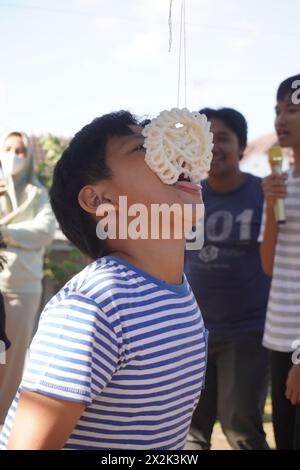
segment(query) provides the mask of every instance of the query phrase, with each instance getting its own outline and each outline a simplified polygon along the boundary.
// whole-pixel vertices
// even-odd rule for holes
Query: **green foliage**
[[[39,141],[43,147],[45,154],[45,160],[37,165],[37,176],[43,185],[49,190],[51,186],[52,182],[53,172],[55,165],[64,150],[68,144],[68,140],[63,138],[59,138],[50,134],[40,137]]]
[[[56,262],[51,260],[49,256],[46,256],[44,262],[44,275],[56,282],[58,290],[60,288],[69,280],[83,268],[82,255],[78,249],[74,247],[69,253],[69,259],[61,262]]]

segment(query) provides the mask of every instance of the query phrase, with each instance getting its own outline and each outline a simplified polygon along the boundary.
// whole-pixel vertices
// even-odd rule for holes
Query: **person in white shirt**
[[[40,304],[42,289],[43,265],[44,248],[52,242],[57,223],[48,200],[48,194],[46,190],[35,177],[34,172],[33,158],[30,141],[24,133],[17,131],[12,131],[4,135],[0,144],[1,158],[0,205],[0,231],[6,246],[3,255],[7,261],[0,275],[0,290],[4,296],[6,315],[6,332],[12,344],[6,355],[6,363],[0,367],[0,423],[3,423],[9,407],[19,385],[23,370],[26,352],[32,337],[36,317]]]
[[[269,298],[263,342],[264,346],[271,350],[271,370],[272,388],[273,420],[276,444],[278,449],[300,449],[300,364],[296,364],[294,350],[300,339],[300,74],[283,81],[278,88],[275,125],[280,146],[293,148],[294,164],[289,174],[278,175],[274,173],[263,180],[263,189],[265,197],[265,210],[260,234],[262,263],[265,273],[272,277],[271,289]],[[277,224],[274,211],[274,206],[278,198],[285,198],[286,224]]]

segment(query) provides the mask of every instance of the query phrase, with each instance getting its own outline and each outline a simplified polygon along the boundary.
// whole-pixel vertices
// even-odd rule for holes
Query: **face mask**
[[[2,152],[1,157],[1,164],[3,172],[5,176],[8,175],[14,176],[18,174],[22,171],[24,167],[26,162],[24,157],[20,157],[16,154],[11,152]]]

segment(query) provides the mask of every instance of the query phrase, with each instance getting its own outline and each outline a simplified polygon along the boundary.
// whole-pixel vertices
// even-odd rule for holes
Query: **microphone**
[[[279,146],[274,146],[269,149],[268,154],[268,158],[272,173],[275,174],[281,174],[282,172],[283,157],[281,147]],[[278,199],[275,204],[274,208],[275,214],[275,218],[278,224],[284,224],[286,221],[284,201],[283,199]]]

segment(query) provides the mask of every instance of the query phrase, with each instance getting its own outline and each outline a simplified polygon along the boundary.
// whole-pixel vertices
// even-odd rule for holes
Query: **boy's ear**
[[[98,192],[94,186],[88,185],[89,186],[84,186],[80,191],[78,195],[78,202],[82,209],[91,214],[96,214],[97,209],[98,207],[101,203],[101,196],[99,193],[99,189]]]
[[[245,146],[241,146],[239,143],[239,160],[243,160],[242,159],[244,156],[244,152],[246,147]]]
[[[82,209],[91,214],[97,215],[97,209],[101,206],[110,206],[112,210],[118,211],[118,204],[115,199],[105,187],[94,186],[90,184],[90,185],[85,186],[79,191],[78,198],[78,203]]]

